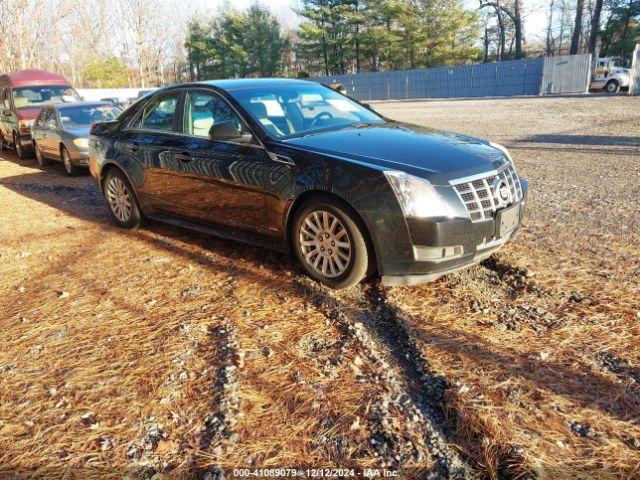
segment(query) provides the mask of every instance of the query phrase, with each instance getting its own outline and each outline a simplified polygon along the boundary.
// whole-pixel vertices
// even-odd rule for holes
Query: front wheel
[[[605,88],[608,93],[616,93],[620,90],[620,86],[618,82],[614,80],[608,82]]]
[[[296,257],[308,275],[332,288],[343,289],[356,285],[366,277],[372,256],[365,238],[364,230],[351,208],[341,202],[329,197],[310,200],[299,209],[292,226],[292,240]]]
[[[110,170],[104,182],[104,192],[110,214],[117,225],[123,228],[133,229],[139,227],[142,223],[143,218],[132,188],[124,174],[117,170]]]

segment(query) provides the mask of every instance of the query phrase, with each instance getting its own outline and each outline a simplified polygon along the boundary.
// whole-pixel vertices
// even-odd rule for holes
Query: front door
[[[182,134],[177,143],[177,170],[185,189],[182,200],[185,211],[194,220],[250,231],[265,235],[278,235],[281,230],[281,223],[269,219],[267,208],[271,201],[278,198],[277,190],[288,188],[281,184],[291,182],[291,164],[273,160],[255,138],[246,124],[223,98],[211,91],[190,90],[185,95]]]

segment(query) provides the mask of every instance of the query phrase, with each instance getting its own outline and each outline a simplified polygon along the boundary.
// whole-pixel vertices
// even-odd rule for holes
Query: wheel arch
[[[349,201],[336,193],[325,190],[315,189],[302,192],[294,199],[288,209],[285,224],[286,243],[291,253],[293,253],[293,237],[291,232],[296,214],[305,203],[315,198],[320,198],[324,197],[333,199],[344,205],[362,230],[366,242],[373,257],[371,265],[374,267],[375,271],[379,271],[377,248],[372,235],[368,224],[363,217]],[[371,271],[368,276],[375,272]]]
[[[99,184],[100,191],[104,193],[104,183],[106,179],[108,173],[112,170],[116,170],[121,172],[125,177],[131,186],[133,193],[138,200],[138,196],[131,178],[124,168],[114,162],[108,162],[103,165],[100,170],[98,185]]]

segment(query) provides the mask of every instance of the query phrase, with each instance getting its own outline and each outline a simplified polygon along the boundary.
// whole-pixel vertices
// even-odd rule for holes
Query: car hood
[[[371,124],[334,131],[316,133],[297,138],[288,139],[284,142],[290,146],[349,160],[370,164],[385,170],[399,170],[429,179],[432,183],[444,185],[450,180],[493,170],[508,162],[502,151],[490,146],[489,142],[466,135],[396,122],[387,122],[383,124]]]
[[[64,129],[64,132],[69,135],[74,137],[81,138],[88,138],[89,136],[90,127],[89,125],[85,127],[70,128]]]
[[[26,108],[15,109],[15,113],[16,117],[20,120],[31,120],[37,118],[41,111],[43,107],[28,107]]]

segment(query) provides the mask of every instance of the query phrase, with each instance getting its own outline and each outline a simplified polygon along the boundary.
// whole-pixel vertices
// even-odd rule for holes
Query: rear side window
[[[44,110],[43,111],[38,119],[38,125],[47,128],[56,128],[56,114],[53,109],[49,108]]]
[[[159,96],[150,101],[143,109],[142,113],[133,123],[130,127],[149,130],[169,132],[173,131],[173,124],[179,96],[179,93],[175,93]]]
[[[47,110],[48,109],[43,109],[35,121],[35,126],[43,126],[46,120]]]

